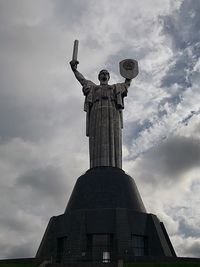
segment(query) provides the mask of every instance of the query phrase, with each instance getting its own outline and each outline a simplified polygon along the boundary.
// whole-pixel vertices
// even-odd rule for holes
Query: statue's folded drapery
[[[83,86],[83,92],[85,96],[85,100],[84,109],[87,113],[86,126],[86,134],[89,138],[90,162],[90,168],[101,166],[105,166],[122,167],[122,131],[123,125],[122,110],[124,107],[124,103],[123,99],[127,94],[127,90],[128,86],[124,83],[120,83],[112,85],[96,85],[90,81],[86,80]]]

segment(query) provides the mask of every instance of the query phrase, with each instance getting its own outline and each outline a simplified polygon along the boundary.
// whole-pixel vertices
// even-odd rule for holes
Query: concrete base
[[[145,208],[133,179],[122,170],[117,168],[107,167],[101,167],[92,169],[88,171],[78,179],[64,214],[51,218],[37,253],[35,257],[42,258],[50,258],[55,262],[82,262],[86,261],[95,262],[112,262],[121,259],[128,261],[133,261],[135,257],[141,256],[158,257],[175,257],[176,255],[164,226],[155,215],[146,213]]]

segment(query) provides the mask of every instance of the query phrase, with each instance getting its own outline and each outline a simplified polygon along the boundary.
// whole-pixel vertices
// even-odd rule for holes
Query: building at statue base
[[[89,170],[83,175],[79,177],[76,183],[64,214],[52,217],[50,220],[36,255],[37,258],[46,258],[50,259],[54,262],[66,263],[79,262],[113,262],[121,259],[125,261],[134,261],[134,257],[177,257],[163,223],[159,221],[156,215],[147,213],[135,183],[134,180],[121,169],[112,167],[97,167]]]

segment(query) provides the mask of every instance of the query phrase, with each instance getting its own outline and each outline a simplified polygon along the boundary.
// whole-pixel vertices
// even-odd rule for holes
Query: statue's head
[[[98,77],[98,78],[101,84],[102,83],[107,83],[109,81],[110,77],[110,75],[108,71],[104,69],[100,71]]]

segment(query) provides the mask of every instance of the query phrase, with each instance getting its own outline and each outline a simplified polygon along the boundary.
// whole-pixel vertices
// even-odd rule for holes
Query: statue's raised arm
[[[78,42],[79,44],[78,40],[75,40],[74,43],[73,51],[72,60],[70,63],[72,71],[73,71],[76,78],[81,84],[83,86],[85,86],[87,82],[87,81],[83,75],[77,70],[77,65],[78,67],[79,61],[77,60],[78,54]]]
[[[87,81],[83,75],[77,70],[77,65],[80,63],[76,60],[72,60],[70,63],[72,71],[73,71],[76,78],[81,84],[83,86],[85,85]]]

